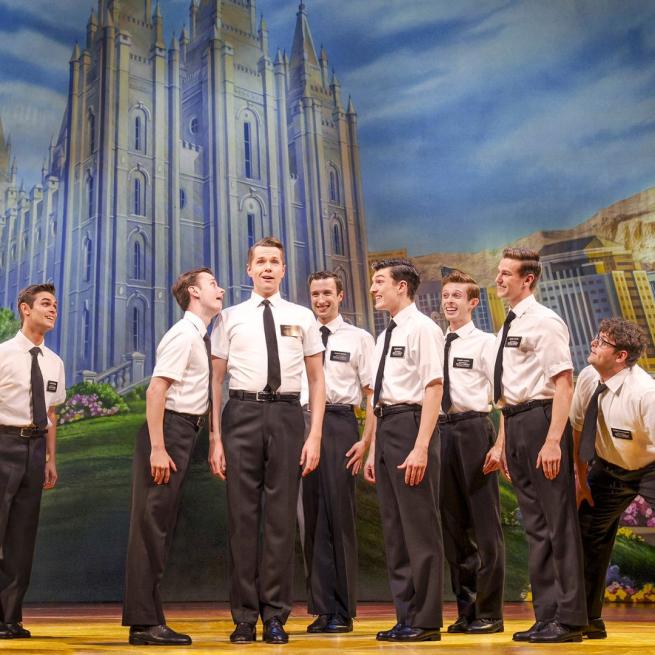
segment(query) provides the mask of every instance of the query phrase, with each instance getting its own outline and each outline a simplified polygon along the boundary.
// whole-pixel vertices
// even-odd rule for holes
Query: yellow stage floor
[[[194,653],[200,655],[206,653],[255,651],[261,655],[272,653],[310,653],[320,655],[336,651],[349,654],[381,652],[423,653],[430,649],[445,649],[453,653],[473,653],[477,651],[485,655],[512,653],[519,655],[582,652],[588,655],[655,655],[655,608],[626,606],[608,609],[607,614],[608,639],[557,645],[524,644],[511,641],[511,632],[527,628],[533,621],[530,605],[508,604],[506,610],[505,633],[481,637],[442,634],[442,641],[406,645],[375,641],[375,635],[378,630],[389,628],[395,621],[391,606],[382,604],[365,604],[360,607],[360,617],[356,621],[353,633],[341,636],[308,635],[305,630],[311,619],[299,605],[286,625],[291,635],[289,645],[271,646],[259,641],[254,645],[233,646],[227,641],[233,625],[225,604],[191,604],[169,608],[167,612],[168,623],[174,628],[192,635],[193,645],[189,647],[132,647],[127,644],[128,630],[120,626],[120,608],[115,605],[44,606],[28,608],[25,613],[25,626],[32,631],[33,638],[24,640],[0,640],[0,654],[23,654],[58,653],[65,654],[124,653],[154,650],[159,655]],[[454,606],[448,605],[445,614],[446,625],[454,619]],[[257,636],[261,640],[261,625]]]

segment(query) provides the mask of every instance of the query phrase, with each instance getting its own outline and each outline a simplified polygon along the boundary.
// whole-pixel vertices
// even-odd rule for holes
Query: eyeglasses
[[[600,333],[598,333],[592,340],[592,342],[596,342],[600,347],[605,347],[605,346],[614,348],[614,349],[618,348],[618,345],[609,341],[602,337]]]

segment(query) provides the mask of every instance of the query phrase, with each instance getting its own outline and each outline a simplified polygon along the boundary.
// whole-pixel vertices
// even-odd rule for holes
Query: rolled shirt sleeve
[[[592,366],[586,366],[580,373],[577,379],[570,411],[570,421],[574,430],[581,431],[583,426],[586,409],[598,380],[598,375]]]
[[[182,380],[188,363],[192,345],[188,336],[181,332],[173,332],[169,331],[162,339],[157,349],[156,358],[156,364],[151,377],[157,377],[168,378],[178,382]]]
[[[416,337],[414,347],[417,363],[419,378],[424,389],[432,383],[443,378],[444,335],[439,326],[430,321],[419,321],[420,328],[416,332]]]

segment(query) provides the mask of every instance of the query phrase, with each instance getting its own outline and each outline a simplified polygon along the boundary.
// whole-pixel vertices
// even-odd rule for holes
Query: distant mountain
[[[633,252],[636,261],[640,261],[645,269],[655,270],[655,186],[630,197],[617,202],[599,211],[586,221],[570,229],[558,230],[543,230],[515,240],[507,245],[517,247],[529,247],[539,250],[545,245],[583,236],[594,235],[619,243]],[[503,248],[484,250],[474,253],[439,252],[413,258],[424,279],[441,279],[441,266],[457,268],[467,272],[477,279],[482,286],[492,286],[495,277],[497,265]]]

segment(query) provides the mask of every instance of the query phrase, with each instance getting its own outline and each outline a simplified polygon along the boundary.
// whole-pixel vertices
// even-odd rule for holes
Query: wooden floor
[[[227,640],[233,626],[227,607],[223,604],[200,604],[178,605],[166,608],[168,623],[175,629],[189,633],[193,639],[192,647],[159,647],[154,649],[157,655],[194,653],[199,655],[222,650],[235,653],[256,651],[258,655],[304,653],[320,655],[337,650],[341,653],[358,654],[402,651],[405,655],[424,653],[429,649],[446,649],[450,652],[463,654],[479,651],[484,655],[511,653],[518,655],[581,652],[586,654],[631,655],[655,655],[655,606],[626,606],[608,607],[605,616],[609,635],[608,639],[550,646],[512,642],[511,635],[513,631],[527,628],[533,621],[531,606],[519,603],[505,605],[505,633],[483,637],[443,634],[441,642],[402,645],[375,641],[375,633],[381,629],[387,629],[395,622],[392,606],[380,604],[361,604],[353,633],[338,637],[307,634],[305,630],[312,617],[308,617],[303,607],[295,607],[287,626],[291,636],[290,643],[284,646],[269,646],[260,641],[253,645],[233,646]],[[120,626],[120,607],[116,605],[59,605],[26,608],[24,625],[34,633],[32,639],[0,641],[0,653],[32,654],[47,653],[76,654],[150,652],[153,648],[131,647],[127,644],[128,630]],[[456,610],[451,603],[445,609],[445,624],[452,622]],[[257,635],[261,638],[261,625]]]

